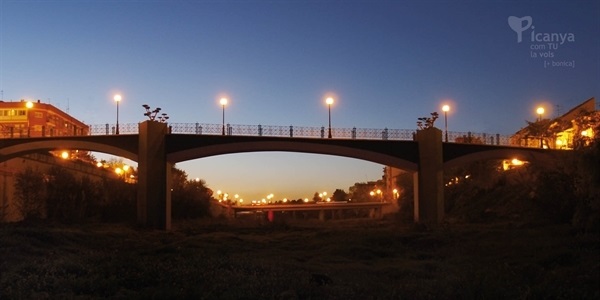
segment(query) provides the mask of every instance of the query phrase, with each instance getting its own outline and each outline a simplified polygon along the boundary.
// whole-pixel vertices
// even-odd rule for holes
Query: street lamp
[[[546,110],[542,107],[538,107],[536,110],[536,112],[539,116],[539,121],[542,121],[542,117],[545,111]]]
[[[222,135],[225,135],[225,106],[227,105],[228,101],[228,99],[226,98],[222,98],[220,99],[220,103],[222,106]]]
[[[331,106],[334,102],[334,100],[332,97],[328,97],[326,100],[326,104],[328,105],[329,125],[328,130],[328,138],[332,138],[331,123]]]
[[[442,109],[444,113],[445,121],[445,142],[448,142],[448,129],[447,114],[450,109],[449,105],[443,105]]]
[[[30,124],[29,113],[29,109],[33,108],[33,102],[29,101],[27,101],[25,105],[27,113],[26,112],[27,122],[27,136],[30,137]]]
[[[116,119],[116,123],[115,134],[118,135],[119,135],[119,103],[122,99],[121,95],[118,94],[114,96],[114,100],[116,103],[117,112],[116,114],[117,118]]]
[[[544,108],[540,106],[536,110],[536,112],[539,116],[538,121],[541,122],[543,117],[544,112],[545,112]],[[540,148],[543,148],[543,135],[540,127]]]

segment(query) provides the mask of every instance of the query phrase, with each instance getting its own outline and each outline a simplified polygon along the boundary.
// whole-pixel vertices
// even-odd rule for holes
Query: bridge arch
[[[174,163],[224,154],[232,154],[254,152],[262,152],[275,151],[317,154],[330,155],[358,159],[415,172],[418,167],[417,163],[388,154],[372,150],[361,149],[347,146],[296,140],[291,143],[288,141],[266,140],[264,141],[255,141],[249,142],[243,141],[231,143],[217,144],[192,148],[170,153],[167,156],[167,160]]]
[[[0,148],[0,162],[16,157],[27,154],[45,151],[68,150],[85,150],[104,153],[119,156],[134,161],[138,161],[138,156],[137,152],[133,152],[124,148],[101,142],[86,140],[60,139],[29,140]]]

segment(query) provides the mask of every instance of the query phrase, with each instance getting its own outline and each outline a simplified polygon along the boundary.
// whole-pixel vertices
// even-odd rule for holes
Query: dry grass
[[[87,299],[91,298],[146,299],[188,298],[199,299],[488,299],[600,299],[600,264],[598,235],[581,235],[572,233],[567,225],[531,225],[511,223],[442,226],[434,229],[425,229],[388,220],[333,221],[266,224],[205,220],[177,224],[172,232],[137,230],[129,226],[99,224],[74,227],[8,224],[0,225],[0,299]]]

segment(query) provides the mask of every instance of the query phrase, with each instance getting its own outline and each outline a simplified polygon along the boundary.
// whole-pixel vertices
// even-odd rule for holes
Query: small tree
[[[348,197],[348,195],[344,190],[340,189],[336,189],[333,194],[331,200],[334,201],[346,201]]]
[[[314,202],[318,202],[321,201],[321,197],[320,197],[318,192],[315,192],[312,199]]]
[[[58,166],[53,166],[49,172],[49,179],[47,187],[48,195],[47,201],[48,209],[48,217],[58,221],[70,223],[75,221],[81,218],[81,186],[72,173]]]
[[[188,180],[186,172],[173,167],[172,172],[172,215],[174,219],[193,218],[205,217],[209,215],[209,210],[210,200],[212,197],[212,191],[206,187],[204,180]]]
[[[35,172],[31,167],[27,167],[23,172],[16,175],[15,192],[16,205],[20,213],[25,220],[36,219],[41,218],[44,214],[45,187],[43,174],[37,170]]]
[[[422,130],[434,127],[434,124],[435,122],[439,116],[440,115],[436,112],[432,112],[430,115],[432,116],[430,117],[424,117],[418,118],[417,125],[418,129],[421,130]]]

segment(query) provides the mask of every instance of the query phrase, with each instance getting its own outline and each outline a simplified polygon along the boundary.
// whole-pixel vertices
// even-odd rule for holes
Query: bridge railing
[[[315,138],[328,138],[328,128],[323,127],[290,126],[268,125],[261,125],[225,124],[225,135],[249,136],[288,137]],[[413,140],[417,130],[405,129],[395,129],[385,128],[381,129],[371,128],[354,128],[332,128],[332,138],[337,139],[360,139],[383,140]],[[470,132],[448,132],[448,141],[458,143],[470,143],[500,145],[511,145],[510,136],[506,135]],[[195,123],[168,123],[172,134],[222,135],[223,131],[223,124]],[[93,125],[89,125],[91,135],[110,135],[115,134],[115,124],[97,124]],[[135,123],[119,124],[119,134],[137,134],[139,124]]]
[[[225,135],[252,136],[289,137],[316,138],[324,138],[328,137],[328,128],[322,127],[288,126],[266,125],[251,125],[225,124]],[[415,131],[406,129],[390,129],[386,128],[382,129],[366,128],[332,128],[332,138],[341,139],[378,139],[409,140],[413,140]],[[223,131],[223,124],[208,124],[196,123],[192,124],[186,123],[171,123],[171,132],[183,134],[213,134],[220,135]]]

